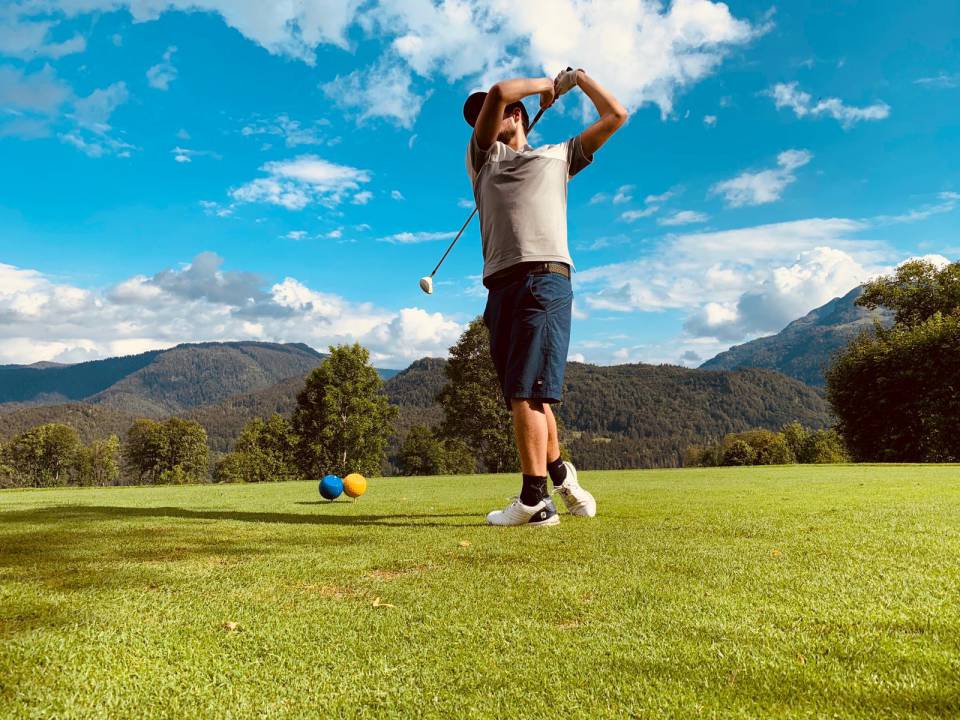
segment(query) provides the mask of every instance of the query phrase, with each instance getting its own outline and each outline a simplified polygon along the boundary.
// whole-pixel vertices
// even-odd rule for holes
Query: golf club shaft
[[[436,273],[456,243],[471,221],[474,216],[478,211],[478,207],[475,207],[456,235],[431,273],[430,275],[431,279]],[[536,114],[527,131],[529,133],[540,119],[546,108],[541,107]]]

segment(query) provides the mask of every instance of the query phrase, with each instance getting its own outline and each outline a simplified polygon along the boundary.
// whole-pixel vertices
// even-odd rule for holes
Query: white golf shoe
[[[555,488],[555,492],[560,494],[569,513],[574,516],[591,517],[596,516],[596,501],[593,495],[579,485],[576,468],[569,462],[564,462],[567,472],[566,477],[561,485]]]
[[[529,526],[533,527],[557,525],[560,519],[554,504],[548,497],[532,506],[524,505],[518,497],[514,497],[505,509],[493,511],[488,514],[486,519],[488,524],[498,526]]]

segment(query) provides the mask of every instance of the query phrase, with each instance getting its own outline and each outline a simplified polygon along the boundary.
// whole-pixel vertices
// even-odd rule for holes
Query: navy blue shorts
[[[573,293],[570,279],[556,273],[527,275],[489,291],[483,319],[489,331],[492,356],[508,410],[514,398],[536,400],[547,403],[560,402],[566,361],[569,346]]]

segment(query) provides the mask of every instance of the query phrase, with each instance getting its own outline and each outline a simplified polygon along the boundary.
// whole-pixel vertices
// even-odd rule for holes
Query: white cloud
[[[778,168],[755,172],[744,172],[733,178],[717,183],[711,188],[710,193],[723,195],[728,206],[735,207],[766,204],[779,200],[785,188],[796,180],[795,170],[809,163],[813,156],[808,150],[787,150],[779,154],[777,160]]]
[[[182,342],[252,339],[281,342],[304,342],[324,352],[329,344],[359,341],[369,347],[379,365],[398,368],[423,355],[443,356],[463,329],[457,322],[439,313],[430,313],[419,308],[384,309],[365,303],[354,303],[338,295],[316,291],[290,276],[271,285],[255,274],[223,270],[221,257],[205,252],[181,268],[164,270],[151,276],[136,275],[108,288],[86,289],[55,281],[37,270],[0,265],[0,363],[30,363],[46,359],[83,360],[173,346]]]
[[[465,80],[482,87],[507,75],[543,73],[552,75],[569,64],[591,69],[630,109],[653,102],[665,117],[672,112],[675,94],[709,75],[732,49],[746,44],[770,27],[768,22],[757,26],[734,16],[726,3],[705,0],[675,0],[667,5],[657,0],[612,3],[601,0],[554,0],[516,5],[496,0],[370,0],[263,2],[228,0],[30,0],[30,12],[55,18],[126,8],[136,22],[150,21],[169,11],[205,11],[219,14],[225,23],[270,52],[315,64],[318,48],[330,44],[347,50],[349,30],[357,25],[365,35],[384,40],[390,49],[372,68],[340,78],[327,86],[347,109],[358,109],[360,119],[383,118],[411,128],[426,94],[412,91],[412,72],[427,80],[454,82]],[[588,101],[580,97],[582,110],[591,112]]]
[[[829,98],[821,99],[814,103],[810,94],[799,89],[797,81],[789,83],[778,83],[769,91],[778,109],[789,108],[800,118],[808,116],[814,117],[829,116],[837,120],[846,129],[862,121],[881,120],[890,116],[890,106],[881,101],[865,107],[848,106],[838,98]]]
[[[914,81],[917,84],[925,87],[937,89],[951,89],[960,87],[960,73],[948,74],[940,71],[939,75],[920,78]]]
[[[67,55],[83,52],[86,47],[85,37],[75,34],[59,42],[51,40],[51,35],[56,23],[48,20],[30,20],[18,18],[13,7],[0,10],[0,54],[28,61],[40,58],[58,59]]]
[[[228,217],[233,214],[233,206],[225,206],[213,201],[202,200],[198,203],[203,209],[206,215],[221,217]]]
[[[366,205],[373,196],[373,192],[365,190],[355,194],[351,202],[358,205]]]
[[[457,234],[454,232],[407,232],[406,231],[379,238],[378,241],[396,244],[412,244],[442,240],[451,239]]]
[[[945,191],[937,194],[939,202],[926,204],[919,208],[911,209],[904,213],[896,215],[883,215],[875,217],[871,221],[877,224],[897,224],[915,222],[924,220],[934,215],[949,213],[955,210],[960,200],[960,193]]]
[[[172,56],[177,50],[176,46],[169,46],[164,53],[162,57],[162,62],[151,67],[147,70],[146,75],[149,85],[154,88],[163,91],[167,91],[172,83],[178,76],[178,70],[172,63]]]
[[[710,127],[714,127],[717,122],[717,116],[713,115],[705,115],[703,119],[704,124]]]
[[[792,265],[774,267],[756,287],[742,294],[734,304],[708,303],[686,320],[684,327],[689,334],[734,341],[749,335],[778,332],[790,322],[836,297],[843,295],[870,278],[873,273],[846,252],[828,247],[817,247],[801,253]]]
[[[306,238],[308,234],[306,231],[300,230],[296,230],[290,231],[284,236],[287,239],[297,241],[302,240]]]
[[[633,200],[632,192],[635,186],[628,184],[619,186],[616,191],[610,195],[600,192],[591,197],[590,204],[597,204],[608,200],[614,204],[624,204]]]
[[[194,157],[211,157],[215,159],[222,159],[219,154],[211,151],[195,150],[176,146],[171,152],[174,156],[175,161],[182,164],[191,163]]]
[[[413,89],[413,80],[411,72],[399,63],[391,64],[385,61],[368,70],[353,72],[345,76],[338,76],[332,81],[321,85],[321,89],[339,107],[349,110],[359,110],[358,121],[362,123],[373,118],[388,119],[405,128],[411,128],[427,95],[418,95]]]
[[[116,137],[109,122],[112,113],[130,97],[124,82],[117,82],[107,87],[95,90],[87,97],[77,98],[72,88],[57,77],[52,67],[47,65],[32,74],[11,66],[0,65],[0,106],[12,117],[0,123],[0,137],[11,136],[26,139],[49,137],[56,128],[61,141],[72,145],[93,158],[108,155],[128,156],[134,146]]]
[[[280,206],[292,210],[301,210],[314,202],[330,207],[340,204],[349,193],[355,196],[360,193],[360,184],[370,182],[371,176],[368,171],[333,163],[314,155],[302,155],[290,160],[268,162],[260,168],[268,177],[258,178],[232,190],[229,195],[238,203],[266,203]]]
[[[301,121],[293,119],[285,114],[281,114],[270,120],[257,119],[246,124],[241,130],[242,136],[277,136],[283,138],[286,147],[291,148],[303,145],[336,145],[339,141],[339,137],[324,137],[321,133],[321,128],[330,125],[327,120],[317,120],[311,126],[305,127]]]
[[[747,43],[763,30],[732,16],[726,4],[701,0],[675,0],[667,9],[652,0],[623,3],[564,0],[542,3],[504,4],[493,0],[468,2],[410,3],[403,0],[383,0],[369,13],[379,31],[395,35],[393,49],[422,77],[438,73],[450,81],[478,76],[481,87],[495,78],[527,69],[552,75],[568,65],[588,68],[627,105],[634,108],[648,102],[657,104],[664,115],[671,113],[676,91],[703,78],[717,66],[731,47]]]
[[[793,266],[803,254],[822,248],[843,253],[868,272],[877,272],[888,266],[896,254],[883,244],[856,236],[871,227],[867,222],[841,218],[813,218],[803,220],[720,231],[691,233],[667,236],[644,256],[636,260],[582,270],[574,276],[580,295],[591,309],[621,312],[683,310],[694,316],[712,302],[710,310],[715,318],[719,308],[733,309],[744,294],[762,285],[776,268]],[[810,294],[804,312],[814,308],[816,297]]]
[[[398,190],[392,190],[390,194],[392,199],[400,201],[405,199],[402,193]]]
[[[678,194],[678,190],[670,190],[658,195],[649,195],[644,199],[645,204],[664,204]]]
[[[661,209],[656,205],[651,205],[641,210],[631,210],[625,211],[620,214],[620,219],[631,223],[639,219],[651,216]]]
[[[346,34],[347,29],[354,20],[360,0],[298,0],[294,2],[271,2],[228,0],[31,0],[28,9],[35,13],[72,16],[97,11],[110,11],[126,8],[136,22],[152,21],[169,11],[205,11],[219,14],[226,24],[274,54],[292,57],[313,65],[316,51],[320,45],[330,44],[346,49],[348,45]]]
[[[33,73],[26,73],[21,69],[9,66],[0,66],[0,105],[20,113],[35,113],[45,116],[54,115],[73,95],[71,88],[57,77],[55,72],[51,66],[47,65]]]
[[[702,212],[687,210],[678,211],[668,216],[658,219],[658,224],[664,226],[676,226],[690,224],[701,223],[706,222],[710,216]]]

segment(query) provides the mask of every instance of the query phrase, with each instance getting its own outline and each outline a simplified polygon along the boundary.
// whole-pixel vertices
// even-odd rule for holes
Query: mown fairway
[[[646,717],[957,717],[960,709],[960,466],[806,467],[583,473],[581,479],[598,497],[601,516],[541,530],[483,527],[483,515],[516,489],[516,477],[377,478],[359,502],[320,503],[315,484],[43,490],[0,492],[0,714],[4,717]]]

